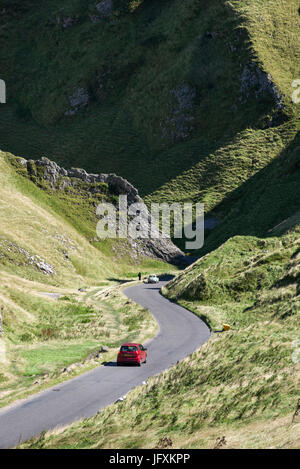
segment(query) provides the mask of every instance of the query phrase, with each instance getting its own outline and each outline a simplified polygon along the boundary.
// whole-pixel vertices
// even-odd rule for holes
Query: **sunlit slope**
[[[167,296],[192,310],[209,323],[213,332],[211,339],[198,351],[160,376],[150,379],[146,385],[130,393],[125,401],[111,406],[93,418],[76,423],[60,431],[45,435],[23,446],[38,448],[212,448],[299,448],[300,441],[299,398],[300,371],[299,356],[300,282],[300,221],[299,212],[279,226],[268,240],[251,237],[236,237],[228,241],[217,250],[205,256],[167,285],[164,291]],[[223,332],[223,326],[226,322],[232,329],[228,332]]]
[[[102,345],[107,347],[109,359],[115,356],[120,341],[133,340],[145,341],[155,334],[156,324],[152,316],[145,310],[128,301],[117,285],[124,280],[136,278],[137,272],[149,273],[153,270],[166,271],[168,263],[147,258],[141,258],[137,255],[132,259],[128,247],[125,255],[119,242],[93,241],[96,234],[95,208],[91,199],[74,186],[66,193],[39,187],[31,180],[18,172],[24,166],[12,155],[0,151],[0,407],[102,364],[105,357],[98,353]]]
[[[292,123],[299,109],[291,102],[292,82],[299,76],[298,3],[294,0],[266,1],[182,0],[132,2],[131,14],[117,8],[104,18],[93,2],[46,1],[38,5],[16,1],[5,3],[6,13],[1,16],[1,36],[7,47],[0,50],[1,77],[7,81],[8,101],[0,113],[2,148],[22,156],[38,158],[43,154],[67,167],[73,166],[84,167],[91,172],[114,172],[126,178],[151,199],[184,200],[191,197],[204,199],[209,211],[225,196],[270,162],[280,152],[281,126]],[[294,136],[295,130],[290,126],[282,143],[283,149]],[[249,146],[256,159],[246,157]]]
[[[1,151],[0,158],[0,202],[1,206],[0,245],[1,256],[0,261],[1,269],[21,276],[30,279],[58,285],[80,285],[83,281],[102,279],[112,271],[113,267],[102,253],[95,248],[68,223],[54,211],[48,203],[47,196],[30,181],[17,175],[15,171],[5,159],[5,154]]]

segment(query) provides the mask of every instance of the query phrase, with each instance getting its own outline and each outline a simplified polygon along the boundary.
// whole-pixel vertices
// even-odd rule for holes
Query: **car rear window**
[[[122,346],[121,349],[121,351],[126,352],[130,352],[137,351],[137,347],[135,346]]]

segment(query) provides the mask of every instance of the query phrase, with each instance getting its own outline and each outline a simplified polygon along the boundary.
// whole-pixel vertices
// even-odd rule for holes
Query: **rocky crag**
[[[141,232],[145,232],[146,228],[151,221],[151,216],[147,207],[139,195],[137,189],[125,179],[114,174],[89,174],[84,169],[72,168],[68,170],[61,167],[59,165],[45,157],[35,161],[22,158],[16,158],[15,163],[22,168],[22,174],[28,177],[41,187],[49,189],[52,191],[63,191],[70,187],[74,189],[83,182],[87,196],[103,193],[103,185],[107,185],[108,192],[116,196],[123,195],[127,196],[128,205],[137,203],[141,204],[141,210],[139,214]],[[128,236],[127,240],[132,250],[136,257],[143,256],[159,259],[177,265],[186,265],[187,259],[180,249],[174,245],[170,238],[163,237],[158,228],[155,228],[152,232],[152,237],[136,239]],[[134,217],[128,215],[128,221]],[[92,241],[96,242],[98,237],[95,237]],[[114,202],[117,207],[117,197]],[[96,224],[95,226],[95,236],[96,234]],[[96,205],[95,207],[95,216],[96,214]]]

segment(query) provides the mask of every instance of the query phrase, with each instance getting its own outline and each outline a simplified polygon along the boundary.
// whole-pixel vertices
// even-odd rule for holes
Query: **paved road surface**
[[[41,292],[41,295],[48,297],[54,300],[58,300],[62,295],[57,293],[53,293]]]
[[[184,358],[201,346],[210,337],[210,332],[207,326],[193,314],[181,307],[170,302],[159,294],[159,290],[167,282],[161,282],[156,285],[147,285],[143,284],[127,288],[124,292],[129,298],[149,309],[156,319],[159,325],[159,331],[156,337],[147,345],[148,351],[148,362],[140,367],[117,367],[115,362],[97,368],[78,377],[53,387],[22,402],[0,410],[0,448],[9,448],[46,430],[68,424],[84,417],[91,417],[101,409],[113,403],[119,398],[151,376],[159,373],[178,361]]]

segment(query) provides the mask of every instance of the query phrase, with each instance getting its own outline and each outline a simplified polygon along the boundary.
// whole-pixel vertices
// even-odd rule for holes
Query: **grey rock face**
[[[273,83],[271,75],[263,71],[254,63],[245,66],[241,77],[240,100],[241,102],[245,102],[249,98],[250,94],[254,94],[257,99],[261,96],[266,95],[270,95],[274,100],[278,109],[284,109],[284,105],[282,101],[282,98],[275,84]]]
[[[102,17],[107,18],[111,16],[113,7],[113,0],[101,0],[96,6],[96,8]]]
[[[101,346],[101,348],[99,352],[101,353],[105,353],[109,352],[109,348],[106,346]]]
[[[70,16],[63,17],[59,16],[57,18],[57,24],[61,25],[63,29],[64,28],[65,29],[71,26],[76,23],[78,23],[78,19]]]
[[[43,169],[43,177],[53,190],[59,190],[69,186],[76,186],[79,180],[89,184],[98,183],[106,183],[111,193],[118,195],[126,195],[128,205],[137,203],[141,204],[140,209],[140,218],[141,232],[146,232],[151,220],[151,216],[146,206],[140,197],[136,188],[125,179],[114,174],[89,174],[84,169],[72,168],[69,170],[62,168],[54,162],[45,157],[35,161],[36,166]],[[170,239],[163,237],[158,228],[153,229],[154,236],[145,238],[143,237],[136,239],[129,237],[127,239],[132,250],[132,257],[136,257],[137,261],[139,256],[143,256],[161,259],[174,264],[186,264],[186,258],[180,249],[175,246]],[[22,159],[22,165],[27,164],[27,169],[29,174],[32,166],[32,159],[25,163]],[[93,186],[86,189],[93,194]],[[128,222],[135,217],[128,215]],[[41,271],[45,265],[41,263],[39,267]],[[117,250],[115,255],[119,256]]]
[[[21,265],[31,266],[42,272],[43,274],[48,275],[55,275],[56,272],[53,266],[48,263],[38,255],[33,255],[28,251],[22,248],[16,244],[10,241],[6,240],[0,240],[0,243],[4,252],[7,251],[7,253],[16,253],[21,255]]]
[[[87,106],[89,102],[89,96],[88,91],[83,88],[78,88],[78,89],[74,91],[73,95],[69,97],[70,105],[71,105],[71,109],[67,110],[64,114],[66,116],[71,116],[73,115],[80,109]]]
[[[193,129],[192,126],[192,122],[194,119],[192,115],[192,111],[196,94],[195,89],[190,87],[187,83],[183,83],[171,91],[174,101],[171,112],[167,119],[161,123],[162,134],[163,140],[169,140],[173,143],[188,137]]]
[[[95,15],[89,15],[89,17],[92,23],[95,24],[99,23],[101,20],[101,18],[99,16]]]

